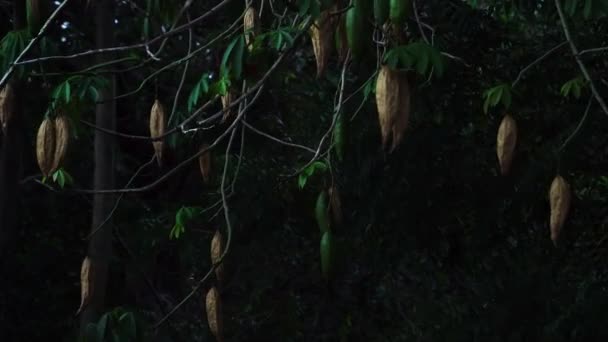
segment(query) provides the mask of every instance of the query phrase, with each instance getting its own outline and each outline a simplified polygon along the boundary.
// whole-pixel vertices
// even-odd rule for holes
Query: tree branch
[[[608,115],[608,107],[603,99],[599,93],[592,78],[591,77],[587,68],[583,62],[580,56],[577,48],[571,36],[570,31],[565,18],[561,5],[560,0],[555,0],[555,4],[565,36],[569,44],[575,59],[585,79],[589,82],[592,93],[595,98],[606,115]]]

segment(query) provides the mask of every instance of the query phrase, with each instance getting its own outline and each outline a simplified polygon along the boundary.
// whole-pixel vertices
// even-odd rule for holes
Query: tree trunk
[[[108,274],[108,268],[112,250],[112,230],[110,221],[97,231],[97,228],[109,214],[114,203],[114,196],[110,194],[98,194],[94,196],[93,207],[92,230],[96,230],[89,243],[88,250],[88,255],[91,260],[91,272],[94,274],[90,304],[83,309],[81,317],[81,331],[83,332],[88,324],[97,321],[104,310],[104,306]],[[94,153],[95,166],[94,171],[94,189],[109,189],[114,187],[114,150],[115,142],[112,136],[97,130],[95,134]],[[98,0],[93,7],[95,16],[96,34],[96,48],[103,48],[113,46],[114,42],[112,1],[106,0]],[[96,125],[111,130],[115,130],[116,105],[114,100],[115,94],[115,78],[111,77],[108,88],[103,91],[100,99],[103,103],[96,106]],[[110,54],[100,55],[98,62],[103,62],[112,58]]]
[[[9,269],[15,265],[12,252],[16,245],[15,241],[17,229],[17,215],[19,199],[19,182],[22,171],[22,159],[24,144],[23,135],[23,112],[21,104],[21,84],[17,80],[13,85],[16,97],[15,111],[7,128],[6,134],[0,133],[0,279],[7,279],[15,269]],[[25,9],[23,1],[14,0],[14,29],[21,29],[25,27]],[[7,281],[0,281],[0,295],[8,293],[2,286],[9,286]],[[0,300],[0,307],[6,307]],[[2,317],[6,313],[0,313],[0,322]]]

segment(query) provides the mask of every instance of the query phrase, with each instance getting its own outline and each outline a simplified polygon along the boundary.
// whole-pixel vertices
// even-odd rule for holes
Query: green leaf
[[[242,76],[242,71],[244,59],[243,59],[245,48],[245,40],[243,35],[240,35],[234,48],[232,56],[231,64],[233,75],[236,80],[240,80]]]
[[[107,327],[108,318],[108,314],[104,314],[101,318],[97,324],[96,330],[96,334],[98,341],[103,341],[104,339]]]
[[[485,97],[484,106],[483,104],[484,113],[488,113],[489,107],[493,107],[502,102],[507,109],[511,104],[511,89],[509,84],[502,84],[487,90],[483,94],[484,99]]]
[[[198,103],[200,98],[202,94],[207,94],[209,90],[209,83],[208,85],[209,74],[205,72],[201,77],[192,90],[188,99],[187,106],[188,112],[192,112],[194,108]]]
[[[232,53],[233,50],[242,37],[242,35],[239,35],[234,39],[230,42],[225,51],[221,61],[220,68],[220,74],[224,75],[228,74],[228,63],[230,60]]]

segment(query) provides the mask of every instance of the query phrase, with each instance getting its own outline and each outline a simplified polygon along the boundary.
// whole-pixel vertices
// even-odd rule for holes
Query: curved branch
[[[565,18],[561,5],[560,0],[555,0],[555,4],[565,36],[569,44],[576,61],[585,79],[589,82],[592,93],[595,98],[606,115],[608,115],[608,107],[597,89],[593,80],[590,75],[588,70],[586,66],[583,62],[581,58],[577,48],[571,36],[570,31]]]
[[[41,57],[33,59],[25,60],[14,64],[18,65],[55,60],[71,59],[96,54],[113,52],[124,51],[139,48],[144,48],[167,37],[181,32],[213,15],[233,0],[224,0],[204,14],[185,24],[175,28],[155,37],[149,41],[132,45],[89,50],[82,52],[69,55],[62,55]],[[66,2],[70,0],[65,0]]]

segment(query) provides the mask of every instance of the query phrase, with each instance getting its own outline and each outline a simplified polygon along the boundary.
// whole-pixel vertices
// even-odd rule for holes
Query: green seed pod
[[[390,20],[395,24],[400,25],[404,23],[407,18],[409,14],[410,7],[411,5],[410,0],[390,0]]]
[[[40,12],[41,8],[40,0],[26,0],[26,17],[29,30],[32,35],[37,35],[41,27],[41,14]]]
[[[328,197],[326,191],[322,191],[319,195],[316,202],[315,210],[315,214],[318,225],[321,233],[327,232],[329,230],[328,207]]]
[[[339,114],[333,132],[333,137],[334,149],[337,157],[339,161],[343,161],[344,145],[344,123],[343,114]]]
[[[345,22],[347,42],[349,49],[350,47],[351,52],[354,57],[359,57],[363,50],[363,40],[364,16],[360,7],[355,3],[354,7],[350,8],[346,13]]]
[[[320,248],[321,268],[322,274],[325,279],[329,279],[332,269],[332,264],[333,242],[332,235],[330,231],[326,231],[323,235],[320,242]]]

